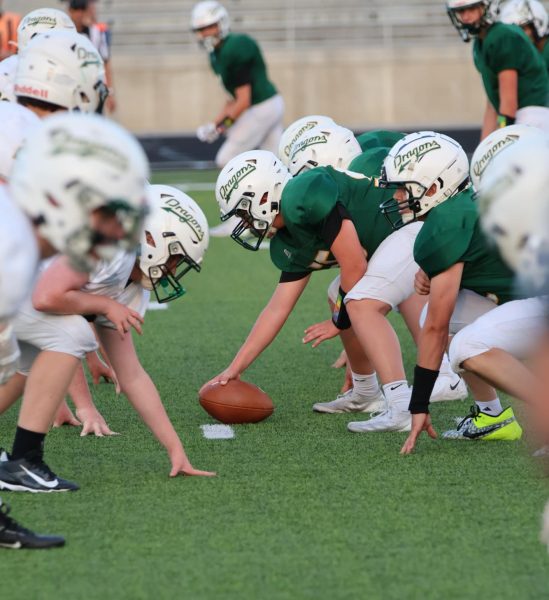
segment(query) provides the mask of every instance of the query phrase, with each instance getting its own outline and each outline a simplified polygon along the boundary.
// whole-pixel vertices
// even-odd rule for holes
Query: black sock
[[[11,458],[13,460],[17,460],[25,457],[30,453],[42,459],[43,454],[44,442],[46,435],[45,433],[39,433],[28,430],[18,426],[16,430]]]

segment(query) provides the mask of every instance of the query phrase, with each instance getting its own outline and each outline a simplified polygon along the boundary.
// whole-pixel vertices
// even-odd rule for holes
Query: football
[[[208,384],[202,387],[199,393],[199,400],[201,405],[208,414],[224,424],[232,424],[255,423],[267,418],[274,412],[274,406],[271,399],[265,392],[255,385],[241,380],[229,380],[225,386],[218,383]]]

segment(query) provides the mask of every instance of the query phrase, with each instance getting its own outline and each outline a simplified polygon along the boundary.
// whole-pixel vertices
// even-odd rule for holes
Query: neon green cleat
[[[441,436],[445,439],[495,440],[513,441],[518,440],[522,437],[522,428],[518,423],[511,407],[509,407],[496,416],[490,415],[481,411],[476,404],[471,409],[471,413],[458,424],[457,429],[444,432]]]

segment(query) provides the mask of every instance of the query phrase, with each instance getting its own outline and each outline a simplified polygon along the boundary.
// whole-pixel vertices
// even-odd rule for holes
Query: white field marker
[[[152,311],[167,310],[169,307],[167,303],[162,303],[162,304],[155,301],[150,301],[146,309]]]
[[[207,439],[232,439],[236,436],[232,427],[228,425],[214,424],[206,424],[200,426],[203,432],[203,436]]]

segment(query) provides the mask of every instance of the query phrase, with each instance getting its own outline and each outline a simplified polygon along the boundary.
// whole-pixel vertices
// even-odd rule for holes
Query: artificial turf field
[[[166,598],[209,599],[538,599],[549,598],[549,557],[538,541],[540,514],[548,495],[547,484],[522,443],[468,442],[422,439],[414,455],[402,458],[398,452],[407,434],[349,434],[344,426],[357,415],[314,415],[311,404],[336,397],[344,372],[328,368],[340,351],[334,339],[314,350],[300,343],[305,326],[328,317],[324,291],[335,272],[316,273],[280,336],[244,376],[266,390],[276,403],[275,415],[261,424],[235,427],[235,440],[205,440],[199,425],[213,422],[196,401],[199,386],[227,366],[279,279],[266,251],[247,252],[229,239],[212,239],[202,273],[187,276],[188,294],[164,311],[147,313],[143,337],[135,340],[143,363],[157,385],[194,466],[218,471],[218,478],[168,478],[169,463],[165,453],[123,398],[116,398],[111,386],[104,384],[94,391],[97,405],[119,437],[81,439],[76,429],[53,430],[47,441],[46,460],[57,473],[82,485],[79,493],[43,495],[3,493],[17,519],[36,530],[66,535],[66,548],[44,552],[0,551],[0,599],[162,599]],[[466,401],[434,405],[433,422],[439,432],[452,426],[452,416],[465,414],[470,404]],[[156,182],[213,182],[213,173],[180,173],[157,174]],[[0,420],[0,445],[10,447],[16,419],[14,408]],[[218,215],[212,191],[192,192],[214,225]],[[414,350],[398,316],[393,321],[400,334],[409,375],[414,363]]]

